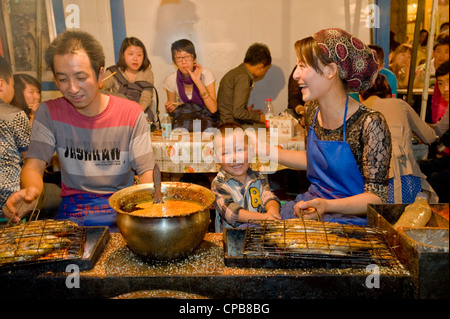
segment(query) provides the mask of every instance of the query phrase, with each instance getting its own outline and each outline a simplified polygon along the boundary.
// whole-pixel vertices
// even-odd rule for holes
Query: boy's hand
[[[265,220],[281,220],[281,217],[279,213],[277,212],[268,212],[263,215],[267,215],[266,216]]]
[[[279,203],[273,200],[271,201],[269,201],[266,206],[266,214],[265,214],[267,218],[264,219],[268,220],[281,220],[281,216],[279,212]]]

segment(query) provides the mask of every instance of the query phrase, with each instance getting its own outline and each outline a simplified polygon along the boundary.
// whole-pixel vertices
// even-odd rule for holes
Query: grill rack
[[[303,260],[315,261],[319,266],[321,262],[344,266],[365,267],[369,264],[376,264],[380,266],[387,266],[400,265],[393,251],[389,246],[383,232],[376,228],[368,226],[359,226],[308,220],[299,218],[288,220],[278,221],[256,220],[249,221],[245,234],[243,249],[243,256],[250,258],[260,258],[272,260],[280,259]]]
[[[9,223],[4,227],[0,229],[0,269],[4,267],[7,268],[11,266],[22,265],[40,264],[65,260],[74,260],[79,259],[83,256],[84,250],[84,244],[86,240],[86,233],[83,224],[83,219],[58,220],[46,219],[38,219],[39,211],[37,210],[35,215],[33,214],[27,222],[15,225]]]

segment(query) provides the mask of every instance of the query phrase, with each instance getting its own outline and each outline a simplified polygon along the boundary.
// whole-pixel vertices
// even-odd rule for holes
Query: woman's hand
[[[256,114],[263,114],[263,111],[259,109],[252,109],[254,108],[254,104],[253,104],[249,106],[248,107],[248,111],[249,111]]]
[[[327,205],[327,200],[322,198],[317,198],[307,201],[299,201],[294,207],[294,212],[297,217],[302,217],[306,219],[317,219],[317,218],[325,213],[327,209],[328,203]]]
[[[189,74],[194,83],[196,83],[197,87],[198,87],[197,83],[201,82],[202,68],[202,66],[198,64],[196,64],[193,66],[196,68],[192,71],[188,69]]]
[[[30,107],[31,114],[33,114],[34,115],[40,103],[39,102],[32,104],[28,105],[29,109]]]
[[[169,101],[168,100],[165,104],[165,106],[166,110],[170,113],[173,113],[179,104],[180,103]]]

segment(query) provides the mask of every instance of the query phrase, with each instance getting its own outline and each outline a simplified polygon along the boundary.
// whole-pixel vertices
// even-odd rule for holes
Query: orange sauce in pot
[[[176,216],[180,215],[189,214],[203,209],[203,205],[193,201],[183,200],[165,200],[164,203],[153,203],[153,199],[152,201],[143,202],[136,205],[136,210],[132,212],[132,215],[140,216],[159,217],[163,217]]]

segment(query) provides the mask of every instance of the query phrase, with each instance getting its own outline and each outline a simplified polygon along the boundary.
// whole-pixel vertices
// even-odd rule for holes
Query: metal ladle
[[[155,164],[153,172],[154,188],[154,197],[153,204],[162,203],[164,203],[161,192],[161,173],[159,168],[157,164]]]

